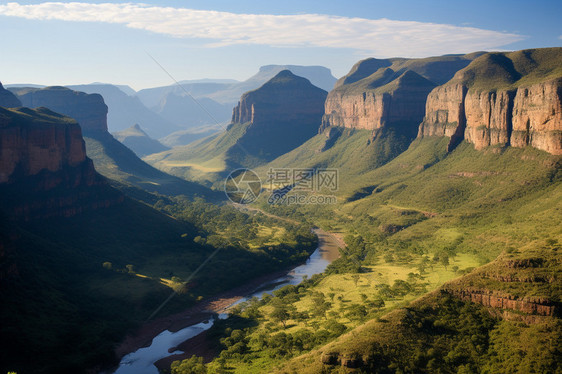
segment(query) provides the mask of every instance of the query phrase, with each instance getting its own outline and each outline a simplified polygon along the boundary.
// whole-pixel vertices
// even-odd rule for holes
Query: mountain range
[[[241,372],[314,373],[329,372],[431,372],[464,373],[559,372],[562,335],[562,244],[562,47],[507,52],[480,52],[415,59],[398,58],[361,60],[336,82],[326,69],[311,67],[267,66],[246,82],[219,81],[187,82],[189,96],[172,86],[138,92],[135,98],[112,86],[99,86],[115,104],[108,105],[103,94],[82,92],[64,87],[0,87],[0,308],[2,340],[11,342],[0,353],[1,371],[66,372],[100,371],[116,360],[112,349],[168,297],[170,284],[177,286],[211,258],[213,271],[198,275],[188,288],[176,288],[176,297],[162,314],[168,315],[260,272],[270,272],[309,255],[293,251],[313,225],[342,235],[346,244],[324,273],[283,288],[259,301],[253,299],[232,311],[233,317],[218,322],[192,346],[181,346],[187,354],[203,352],[204,357],[172,366],[201,367],[218,371],[228,368]],[[134,102],[162,119],[166,102],[170,100],[168,116],[185,107],[190,95],[218,107],[237,97],[227,130],[154,154],[165,146],[148,136],[159,132],[153,124],[132,122],[113,136],[108,132],[109,111],[120,102]],[[316,178],[322,168],[338,171],[334,187],[304,191],[289,177],[284,190],[287,196],[332,197],[327,204],[271,204],[271,191],[264,187],[250,214],[239,212],[218,197],[225,177],[237,168],[250,168],[265,181],[273,170],[313,170],[307,178]],[[295,234],[293,246],[275,242],[298,226],[305,231]],[[241,244],[246,238],[262,240],[243,249]],[[147,156],[142,160],[126,145]],[[160,114],[150,110],[162,102]]]

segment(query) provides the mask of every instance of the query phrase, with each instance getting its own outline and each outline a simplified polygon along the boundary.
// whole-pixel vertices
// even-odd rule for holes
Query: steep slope
[[[258,89],[248,92],[241,97],[238,106],[233,110],[232,122],[225,132],[199,141],[184,147],[177,147],[169,151],[147,157],[148,162],[163,170],[188,178],[212,180],[223,174],[240,167],[253,167],[271,160],[297,147],[315,134],[321,119],[326,92],[312,85],[308,80],[294,75],[285,69]]]
[[[149,137],[137,123],[135,125],[121,131],[113,133],[114,137],[134,152],[137,156],[142,157],[147,155],[164,151],[170,149],[158,141]]]
[[[70,89],[91,94],[100,94],[103,98],[108,107],[108,113],[107,118],[109,131],[113,133],[117,131],[123,130],[137,123],[144,128],[151,137],[160,138],[180,129],[177,124],[166,119],[144,106],[138,97],[132,96],[124,92],[116,86],[107,84],[89,84],[87,85],[82,85],[66,86]]]
[[[211,192],[202,186],[173,177],[154,168],[144,162],[124,145],[111,136],[107,130],[107,117],[108,109],[100,94],[88,94],[71,90],[64,87],[49,87],[42,89],[12,89],[24,102],[24,106],[37,107],[43,106],[76,119],[82,129],[86,143],[86,151],[89,157],[93,160],[97,170],[103,175],[126,185],[132,185],[151,192],[157,192],[165,194],[184,194],[191,197],[196,194],[210,196]]]
[[[369,279],[381,269],[391,268],[395,272],[404,272],[404,279],[414,288],[416,276],[426,287],[455,267],[456,276],[466,275],[446,284],[437,291],[409,304],[405,296],[386,296],[380,282],[359,286],[373,288],[388,303],[395,302],[396,310],[383,312],[367,308],[373,319],[343,335],[331,343],[303,356],[296,355],[292,361],[277,371],[282,373],[355,372],[434,372],[438,370],[449,372],[554,372],[560,369],[559,346],[561,339],[562,280],[560,276],[560,244],[562,240],[562,186],[560,157],[529,147],[522,149],[511,147],[498,151],[493,149],[477,150],[465,141],[451,152],[447,152],[448,139],[433,137],[415,140],[407,151],[380,168],[355,178],[340,178],[337,206],[300,206],[298,212],[320,225],[352,233],[365,241],[358,253],[350,248],[341,265],[359,260],[365,271],[357,274],[362,279]],[[351,276],[340,269],[345,274],[329,276],[317,286],[325,292],[332,286],[345,300],[352,291],[337,288],[331,277]],[[349,310],[346,303],[334,301],[334,307],[326,314],[344,324],[347,320],[342,310]],[[481,264],[489,263],[474,270],[466,264],[468,256],[476,256]],[[284,206],[273,211],[284,212]]]
[[[0,180],[4,210],[12,217],[16,217],[21,220],[27,220],[62,216],[70,217],[82,212],[110,206],[118,203],[124,199],[120,194],[109,192],[106,180],[95,172],[92,161],[86,157],[85,146],[80,127],[73,119],[57,114],[45,108],[34,110],[26,108],[12,109],[0,108]],[[96,198],[101,192],[105,197]]]
[[[405,150],[416,136],[418,127],[424,116],[426,97],[434,87],[447,81],[460,69],[468,65],[478,54],[433,57],[421,59],[406,59],[402,58],[382,59],[371,58],[358,62],[347,75],[339,79],[327,98],[321,131],[330,128],[325,135],[331,139],[343,131],[331,128],[346,128],[372,131],[371,139],[363,147],[365,152],[372,154],[370,169],[382,165]],[[328,149],[329,145],[320,151]]]
[[[555,154],[562,154],[562,67],[559,62],[562,57],[562,48],[546,48],[504,53],[489,53],[481,56],[464,69],[460,71],[448,82],[432,91],[427,100],[426,115],[419,130],[419,136],[446,136],[451,138],[449,149],[453,148],[464,138],[478,149],[490,146],[510,146],[520,147],[531,146]]]
[[[82,92],[74,91],[64,87],[55,86],[43,88],[32,88],[26,87],[9,89],[18,96],[24,106],[29,108],[46,107],[58,113],[61,113],[78,120],[84,132],[93,131],[107,131],[107,115],[108,109],[101,95],[97,94],[87,94]]]
[[[194,203],[183,197],[174,200],[160,196],[160,204],[179,204],[165,207],[185,214],[181,221],[128,198],[110,186],[105,178],[99,175],[86,155],[80,127],[75,120],[42,108],[34,110],[28,108],[0,109],[0,320],[0,338],[4,343],[0,352],[0,368],[1,372],[46,373],[81,373],[106,371],[116,364],[115,347],[124,337],[156,313],[158,317],[184,310],[203,297],[207,297],[303,259],[315,244],[310,234],[304,252],[301,232],[281,244],[249,248],[210,239],[206,220],[197,220],[197,228],[187,218],[198,209],[217,215],[209,220],[225,221],[232,216],[237,218],[236,226],[240,232],[254,223],[253,218],[228,207],[212,206],[201,199]],[[209,261],[207,271],[195,271]],[[181,279],[190,279],[189,289]]]
[[[0,107],[9,108],[19,107],[23,105],[22,104],[20,100],[12,93],[4,88],[0,81]]]

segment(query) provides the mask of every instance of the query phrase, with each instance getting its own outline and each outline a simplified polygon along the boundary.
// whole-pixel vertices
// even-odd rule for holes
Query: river
[[[158,374],[158,369],[153,364],[157,361],[174,354],[183,353],[179,351],[169,352],[181,343],[194,337],[213,326],[214,318],[210,319],[188,326],[175,332],[165,330],[152,339],[151,344],[126,355],[122,359],[115,374]],[[303,278],[322,273],[330,263],[339,257],[338,247],[342,245],[341,240],[332,234],[316,228],[314,231],[320,241],[318,247],[308,259],[305,264],[296,267],[282,276],[261,284],[251,292],[240,298],[234,299],[226,308],[247,300],[253,297],[260,297],[265,293],[270,293],[288,284],[296,285],[302,282]],[[227,318],[227,314],[223,313],[217,318]]]

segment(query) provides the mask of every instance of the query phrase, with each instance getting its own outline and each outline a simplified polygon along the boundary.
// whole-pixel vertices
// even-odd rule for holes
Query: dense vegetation
[[[444,372],[555,372],[559,370],[558,349],[562,331],[558,318],[534,316],[530,320],[521,312],[510,319],[497,318],[503,313],[459,300],[454,293],[471,288],[492,292],[503,292],[520,299],[530,296],[542,298],[559,306],[562,299],[559,276],[559,244],[562,240],[562,191],[559,158],[534,149],[498,148],[476,151],[472,145],[463,143],[451,153],[446,152],[447,139],[429,138],[415,141],[409,150],[384,166],[341,178],[337,205],[270,205],[263,196],[257,205],[275,214],[314,223],[326,229],[344,234],[347,247],[325,273],[298,286],[282,289],[271,298],[251,302],[229,319],[214,326],[212,338],[216,348],[215,359],[204,367],[208,372],[267,372],[275,369],[281,372]],[[349,164],[360,167],[361,155],[343,146],[361,132],[336,141],[332,149],[345,157],[329,158],[329,151],[305,159],[306,168],[324,156],[324,166]],[[304,151],[320,139],[314,138],[307,144],[274,162],[276,168]],[[525,262],[527,258],[538,259],[539,268],[512,267],[513,260]],[[415,302],[411,301],[443,285],[442,292],[433,292]],[[517,356],[516,364],[505,365],[508,358]],[[514,280],[504,282],[507,273]],[[175,373],[184,373],[178,365]],[[530,344],[519,343],[522,337]]]
[[[256,277],[304,260],[317,245],[309,227],[297,227],[292,223],[241,212],[232,207],[212,205],[199,198],[193,202],[184,197],[169,199],[152,195],[160,209],[176,215],[179,220],[160,213],[148,206],[128,199],[122,204],[102,210],[88,212],[71,218],[57,218],[27,223],[13,223],[5,216],[1,229],[4,256],[0,265],[2,284],[0,292],[2,326],[0,335],[10,343],[1,352],[2,370],[15,370],[21,372],[79,372],[85,368],[114,362],[113,349],[126,333],[145,321],[174,290],[179,292],[156,317],[187,308],[198,300],[244,283]],[[202,271],[191,278],[193,271],[218,249]]]

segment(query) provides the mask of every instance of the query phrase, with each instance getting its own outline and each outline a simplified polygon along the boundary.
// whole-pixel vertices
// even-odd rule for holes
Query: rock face
[[[326,101],[322,129],[335,126],[370,130],[374,131],[389,126],[400,125],[402,131],[406,130],[410,133],[410,137],[414,138],[419,122],[424,118],[426,98],[430,91],[438,85],[446,82],[459,70],[467,66],[477,54],[460,56],[446,56],[423,59],[405,59],[401,58],[385,59],[376,59],[372,58],[361,61],[354,66],[348,74],[337,81],[334,90],[330,92]]]
[[[562,58],[562,48],[522,51],[504,54],[488,54],[480,57],[466,68],[458,72],[450,82],[436,88],[429,94],[426,105],[426,115],[419,128],[418,136],[451,136],[450,151],[464,139],[479,149],[494,145],[522,147],[531,146],[556,155],[562,154],[562,78],[553,71],[557,66],[553,60]]]
[[[123,200],[122,196],[114,191],[99,197],[100,188],[108,188],[104,179],[96,173],[91,160],[86,157],[85,147],[80,127],[75,121],[44,108],[35,110],[24,108],[7,110],[0,107],[0,186],[3,208],[14,218],[29,220],[61,216],[70,217],[83,211],[112,205]]]
[[[562,77],[542,83],[521,87],[517,91],[513,101],[511,146],[522,147],[528,145],[544,150],[552,154],[562,154]]]
[[[292,121],[309,122],[318,120],[323,114],[323,107],[327,93],[311,84],[307,79],[295,75],[288,70],[283,70],[257,90],[250,91],[242,95],[238,104],[233,110],[232,123],[243,123],[250,122],[254,124],[264,124],[273,121],[282,120],[288,122]]]
[[[484,306],[500,309],[507,309],[518,312],[532,315],[549,316],[555,316],[559,314],[559,308],[556,304],[547,298],[535,297],[528,297],[520,299],[509,294],[496,291],[476,289],[468,289],[464,290],[454,290],[449,292],[462,300],[477,303]]]
[[[269,161],[297,147],[316,134],[324,112],[324,103],[328,92],[314,86],[306,79],[295,75],[288,70],[283,70],[273,78],[258,89],[245,93],[233,111],[232,122],[227,129],[234,131],[241,126],[245,127],[243,135],[237,141],[250,156]]]
[[[322,127],[342,127],[371,130],[377,130],[386,126],[398,123],[415,123],[424,116],[425,97],[436,85],[412,71],[407,71],[378,90],[371,90],[356,94],[350,94],[344,88],[336,89],[329,94],[325,105],[325,114],[322,121]],[[385,76],[395,74],[387,68]]]
[[[97,94],[88,94],[76,91],[63,87],[54,86],[40,89],[34,88],[17,88],[11,89],[18,97],[24,106],[31,108],[46,107],[54,111],[76,119],[85,133],[93,131],[107,131],[107,119],[108,109],[101,95]]]
[[[22,104],[18,98],[12,93],[4,88],[0,81],[0,107],[11,108],[20,107],[23,105]]]

